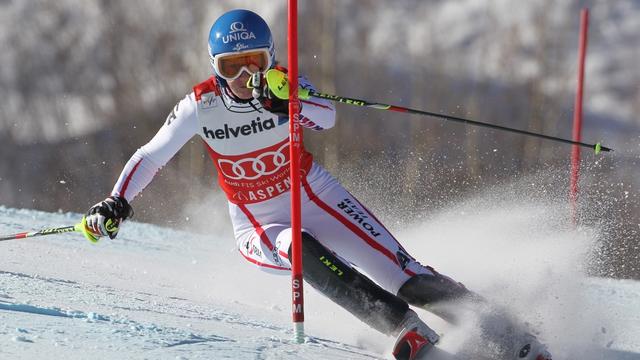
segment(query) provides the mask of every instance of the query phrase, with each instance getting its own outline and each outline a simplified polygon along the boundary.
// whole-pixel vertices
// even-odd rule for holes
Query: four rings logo
[[[234,161],[229,159],[219,159],[218,163],[220,171],[225,178],[235,180],[255,180],[263,176],[273,175],[283,167],[289,164],[288,150],[289,142],[283,144],[280,148],[274,151],[265,152],[254,158],[246,158]]]

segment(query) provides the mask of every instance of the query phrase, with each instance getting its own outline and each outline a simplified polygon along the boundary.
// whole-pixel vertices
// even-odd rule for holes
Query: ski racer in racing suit
[[[91,208],[85,219],[89,237],[96,241],[101,236],[115,237],[122,222],[133,214],[129,204],[152,180],[157,171],[167,163],[186,142],[196,135],[201,137],[217,171],[219,184],[226,195],[238,249],[242,257],[265,271],[287,273],[290,269],[290,206],[288,102],[272,97],[268,88],[253,92],[246,84],[252,74],[261,73],[275,66],[275,54],[270,29],[261,17],[249,10],[233,10],[222,15],[211,27],[208,47],[215,75],[194,87],[193,91],[177,104],[155,136],[135,152],[124,168],[109,197]],[[302,213],[304,280],[376,330],[398,338],[393,354],[399,359],[414,359],[438,342],[438,335],[420,320],[408,304],[423,307],[450,300],[470,299],[476,297],[460,284],[415,260],[373,214],[319,165],[313,161],[312,155],[303,148],[301,152],[301,209]],[[335,120],[334,105],[326,100],[301,101],[301,124],[308,129],[317,131],[333,127]],[[306,79],[300,78],[301,87],[312,87]],[[449,314],[441,313],[443,317],[453,320]]]

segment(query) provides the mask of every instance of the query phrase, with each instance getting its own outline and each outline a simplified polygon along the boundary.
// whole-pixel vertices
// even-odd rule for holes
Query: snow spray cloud
[[[473,198],[429,215],[428,219],[399,234],[408,251],[420,261],[459,281],[530,325],[532,331],[549,346],[554,355],[564,358],[591,359],[590,351],[595,346],[604,346],[607,342],[603,329],[615,327],[589,293],[587,271],[599,239],[598,229],[585,227],[576,228],[572,225],[565,187],[540,185],[538,179],[554,175],[545,173],[526,178],[517,182],[494,187]],[[474,332],[453,330],[444,340],[462,343],[467,340],[453,338]]]

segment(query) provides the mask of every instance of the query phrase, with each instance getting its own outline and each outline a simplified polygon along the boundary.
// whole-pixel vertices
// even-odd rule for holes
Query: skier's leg
[[[429,351],[440,337],[420,319],[414,311],[410,309],[407,303],[398,297],[388,292],[353,268],[321,244],[309,233],[303,232],[302,237],[303,276],[306,282],[373,328],[381,332],[398,338],[393,350],[393,354],[396,359],[403,360],[417,359],[418,355]]]
[[[385,334],[394,335],[409,309],[408,305],[405,301],[385,290],[357,271],[321,244],[312,236],[308,233],[302,233],[302,245],[303,275],[306,282],[373,328]]]
[[[430,267],[431,273],[416,274],[404,283],[400,288],[398,292],[398,296],[410,304],[427,310],[441,317],[445,320],[452,323],[460,323],[460,317],[459,312],[451,310],[451,306],[447,305],[455,301],[457,306],[468,307],[483,302],[482,298],[469,290],[461,284],[437,272]]]
[[[423,307],[429,306],[429,310],[449,321],[454,321],[453,316],[444,310],[440,311],[434,304],[463,297],[471,293],[460,284],[436,272],[433,268],[422,265],[412,257],[378,219],[352,195],[334,180],[328,179],[321,187],[303,181],[306,197],[302,216],[313,221],[305,221],[305,225],[317,238],[320,243],[338,254],[349,264],[353,264],[387,291],[396,294],[412,305]]]
[[[503,359],[544,360],[552,359],[544,346],[529,331],[526,326],[512,316],[504,309],[498,307],[449,278],[434,271],[434,275],[419,274],[408,280],[400,289],[398,295],[412,305],[421,307],[453,323],[460,323],[462,312],[477,318],[477,323],[481,330],[482,338],[487,343],[493,343],[491,356]],[[452,307],[446,304],[455,301],[455,311],[451,311]]]
[[[409,303],[413,305],[422,307],[426,305],[444,301],[451,301],[467,299],[471,298],[474,294],[460,283],[456,282],[449,278],[434,271],[434,274],[417,274],[405,282],[400,288],[397,295]]]
[[[288,274],[291,267],[285,251],[290,245],[290,240],[285,237],[278,237],[282,232],[288,230],[289,226],[281,224],[269,224],[264,226],[260,226],[254,231],[245,234],[237,239],[237,244],[240,254],[248,261],[257,266],[261,270],[271,273],[280,274]],[[285,241],[284,245],[281,241]]]
[[[407,302],[385,290],[370,279],[356,270],[341,258],[324,246],[308,232],[304,231],[302,239],[303,272],[304,280],[333,301],[373,328],[387,335],[396,336],[410,323],[415,327],[419,326],[423,334],[432,343],[437,342],[437,335],[429,327],[422,323],[414,312],[409,309]],[[260,225],[260,229],[246,235],[239,240],[239,249],[243,257],[264,271],[284,274],[290,270],[291,229],[285,225],[279,224]]]
[[[471,315],[477,318],[477,323],[480,328],[483,340],[494,345],[489,348],[496,352],[489,355],[503,359],[544,360],[552,359],[544,346],[529,331],[525,325],[509,314],[506,310],[494,305],[480,296],[468,290],[462,285],[445,276],[433,271],[434,275],[419,274],[411,278],[400,288],[398,296],[412,305],[424,308],[450,322],[459,324],[462,319],[461,313]],[[455,311],[451,310],[450,302],[455,302]]]

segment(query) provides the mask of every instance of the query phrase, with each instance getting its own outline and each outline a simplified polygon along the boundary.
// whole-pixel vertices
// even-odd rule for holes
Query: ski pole
[[[81,222],[75,225],[52,228],[43,229],[38,231],[24,232],[15,234],[5,235],[0,235],[0,241],[12,240],[28,238],[49,235],[66,233],[73,232],[77,232],[81,233],[90,241],[94,243],[98,241],[98,238],[90,233],[86,228],[86,220],[84,216]]]
[[[58,234],[72,232],[77,232],[75,231],[81,232],[81,229],[77,228],[81,225],[77,224],[78,225],[66,226],[54,228],[43,229],[38,231],[24,232],[15,234],[7,235],[0,236],[0,241],[20,239],[47,235]]]
[[[593,149],[597,155],[602,151],[613,151],[613,150],[598,143],[592,144],[576,141],[508,127],[487,123],[454,116],[397,106],[379,103],[318,92],[310,89],[299,88],[299,99],[307,100],[312,97],[325,99],[351,105],[405,113],[423,115],[457,122],[465,124],[478,126],[520,134],[584,147]],[[288,99],[288,84],[286,74],[276,69],[270,69],[265,74],[266,81],[269,85],[269,89],[273,92],[276,97],[284,100]],[[251,83],[252,79],[249,79],[248,87],[253,87]]]

